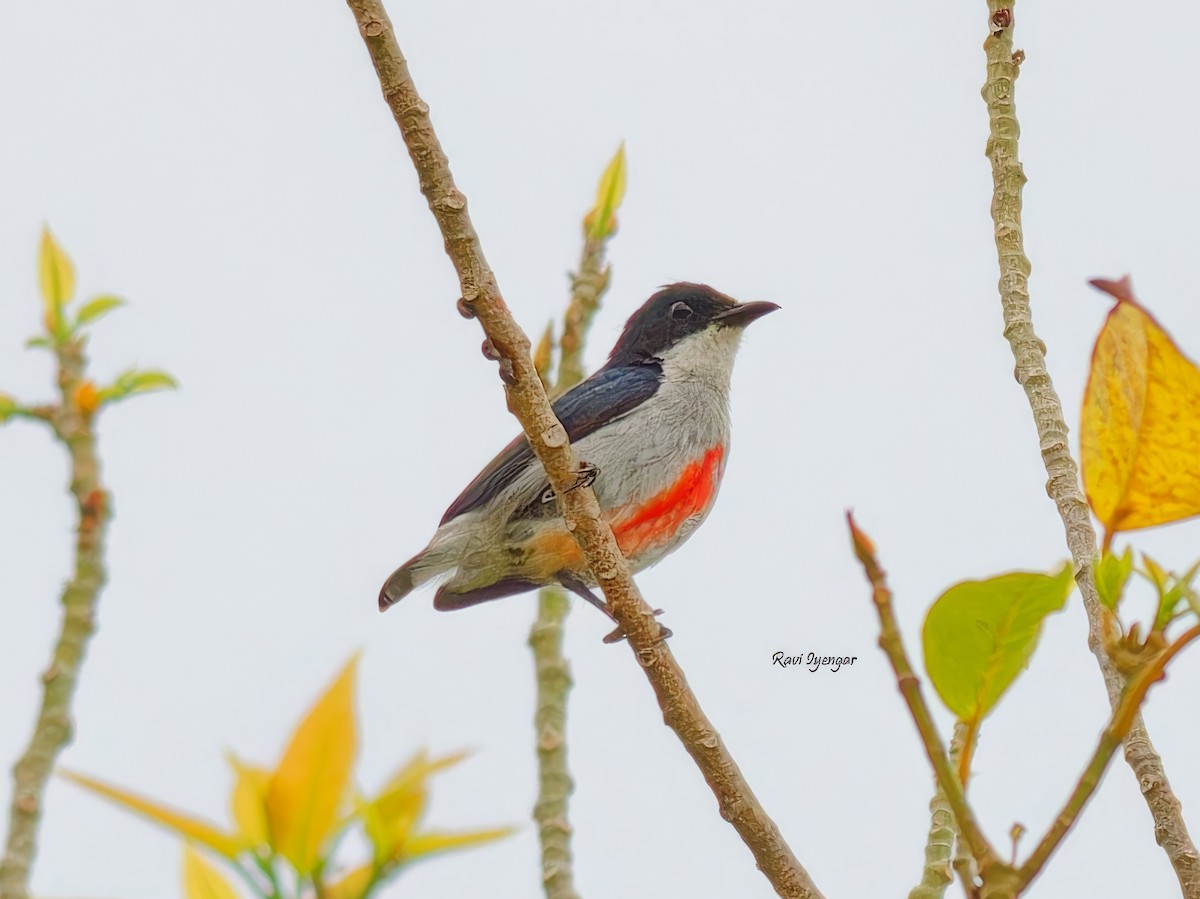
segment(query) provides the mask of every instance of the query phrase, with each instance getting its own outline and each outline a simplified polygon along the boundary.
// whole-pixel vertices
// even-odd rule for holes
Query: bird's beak
[[[723,326],[744,327],[759,318],[780,308],[776,303],[758,301],[756,302],[741,303],[716,316],[714,320]]]

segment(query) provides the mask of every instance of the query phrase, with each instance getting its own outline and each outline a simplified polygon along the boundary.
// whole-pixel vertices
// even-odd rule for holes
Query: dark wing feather
[[[569,391],[553,403],[555,413],[566,429],[570,441],[574,442],[596,431],[599,427],[628,413],[651,397],[657,390],[662,378],[661,368],[652,362],[648,364],[602,369]],[[441,520],[441,525],[485,504],[516,479],[530,464],[536,464],[536,459],[525,436],[521,435],[508,444],[479,474],[450,506]]]

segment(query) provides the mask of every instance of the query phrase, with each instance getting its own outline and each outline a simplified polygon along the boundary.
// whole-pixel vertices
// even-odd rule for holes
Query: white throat
[[[739,327],[725,327],[714,324],[679,341],[661,356],[665,379],[670,382],[694,381],[715,389],[723,395],[728,392],[734,360],[744,331]]]

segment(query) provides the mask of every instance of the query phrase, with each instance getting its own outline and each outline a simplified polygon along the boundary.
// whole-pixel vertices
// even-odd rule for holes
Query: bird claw
[[[600,472],[600,468],[585,461],[580,461],[575,483],[567,491],[589,487],[594,483]]]
[[[603,638],[604,644],[612,644],[621,642],[627,639],[627,635],[622,628],[619,626]],[[665,626],[660,624],[660,633],[655,643],[660,643],[673,636],[673,631]],[[661,616],[664,610],[660,609],[654,609],[654,616]]]

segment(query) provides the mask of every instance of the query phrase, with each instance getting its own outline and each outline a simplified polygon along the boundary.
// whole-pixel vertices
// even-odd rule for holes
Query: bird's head
[[[659,363],[669,375],[674,371],[686,375],[723,377],[727,384],[733,358],[746,325],[781,307],[771,302],[754,302],[740,303],[706,285],[682,282],[665,287],[653,295],[629,319],[609,358],[608,366]]]

